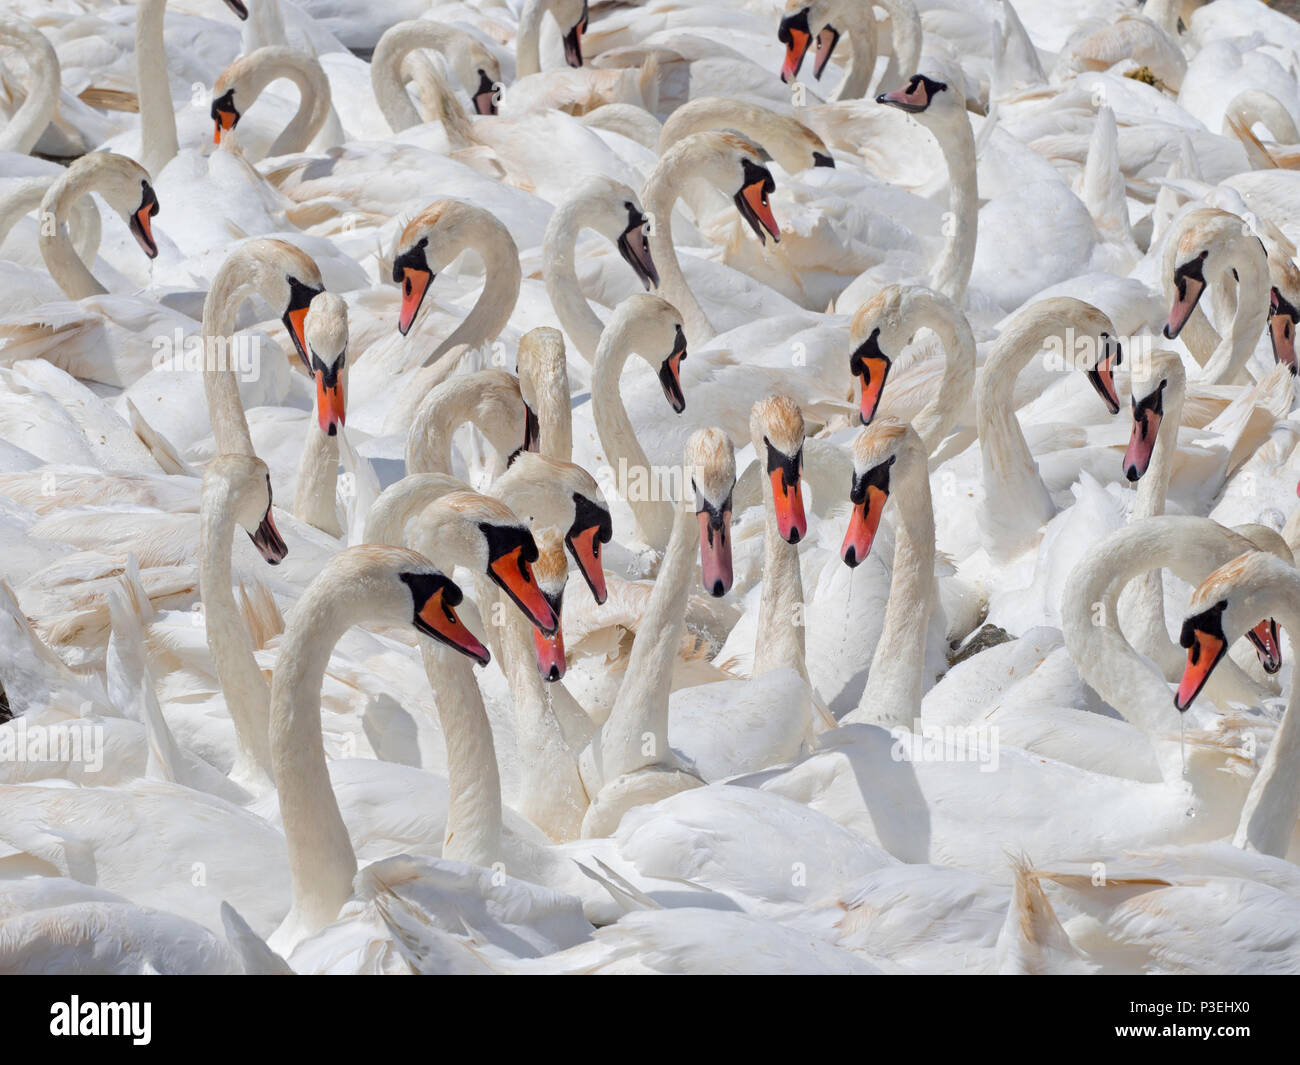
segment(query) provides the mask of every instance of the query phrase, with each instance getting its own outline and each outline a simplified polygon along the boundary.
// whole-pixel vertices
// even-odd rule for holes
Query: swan
[[[462,85],[472,83],[475,87],[470,99],[476,113],[482,115],[496,115],[496,96],[501,80],[500,68],[494,56],[472,35],[449,25],[428,19],[415,19],[397,23],[386,30],[376,45],[370,61],[370,76],[375,98],[392,130],[397,133],[423,123],[403,85],[403,61],[417,49],[429,49],[440,53],[452,64]]]
[[[607,178],[595,177],[578,186],[570,197],[553,212],[547,226],[543,242],[543,268],[547,296],[565,334],[583,357],[592,363],[604,325],[583,294],[578,280],[575,257],[577,239],[582,228],[594,229],[616,246],[621,256],[648,290],[658,286],[659,279],[645,230],[647,220],[637,196],[627,186]]]
[[[31,78],[26,98],[0,132],[0,151],[24,154],[31,152],[53,118],[59,101],[60,66],[57,54],[47,38],[25,20],[3,16],[0,20],[0,43],[19,49],[29,67]]]
[[[519,19],[516,38],[516,78],[522,78],[540,73],[542,69],[540,53],[541,31],[544,16],[549,12],[561,30],[566,64],[575,68],[583,66],[582,39],[587,30],[589,21],[588,0],[525,0]]]
[[[850,374],[859,381],[859,418],[864,425],[870,424],[881,404],[894,362],[922,327],[934,330],[944,349],[941,380],[928,401],[924,401],[932,386],[933,371],[929,362],[902,370],[905,378],[888,389],[887,411],[909,410],[909,421],[927,452],[934,452],[959,422],[975,385],[976,342],[966,317],[953,301],[924,286],[888,285],[856,312],[850,324]],[[922,404],[913,414],[909,408]]]
[[[976,407],[984,497],[978,516],[983,546],[994,559],[1004,562],[1016,556],[1038,537],[1042,528],[1056,511],[1013,412],[1013,394],[1016,378],[1049,337],[1065,336],[1073,339],[1073,351],[1065,353],[1066,365],[1081,367],[1111,414],[1118,413],[1119,405],[1113,374],[1122,356],[1110,318],[1090,304],[1068,297],[1053,297],[1030,304],[1005,323],[995,345],[981,369],[976,384]]]
[[[141,139],[140,162],[148,173],[157,176],[178,153],[179,145],[175,116],[166,62],[166,52],[163,30],[168,0],[141,0],[136,12],[134,50],[136,62],[137,98],[139,102]],[[242,21],[247,19],[249,13],[240,0],[225,0],[226,6]]]
[[[669,738],[674,749],[683,753],[705,780],[717,780],[791,759],[813,738],[812,698],[805,661],[805,606],[798,545],[808,534],[802,498],[802,471],[805,440],[804,420],[797,404],[786,396],[771,396],[757,402],[751,411],[751,439],[765,470],[763,497],[763,529],[762,590],[749,679],[722,681],[674,691],[669,705]],[[703,584],[715,597],[726,593],[731,577],[731,505],[724,504],[721,530],[714,530],[712,513],[701,513],[702,569]],[[827,713],[825,724],[835,725]]]
[[[329,81],[319,62],[312,57],[283,46],[266,46],[239,58],[222,72],[214,85],[211,106],[215,144],[221,144],[223,135],[235,129],[267,85],[280,78],[290,79],[299,88],[300,98],[298,110],[263,154],[268,158],[306,151],[325,126],[331,111],[331,91]]]
[[[1208,322],[1201,316],[1188,332],[1187,344],[1202,366],[1201,381],[1207,384],[1239,384],[1245,364],[1265,326],[1269,310],[1269,274],[1266,250],[1241,219],[1227,212],[1209,208],[1188,212],[1168,234],[1165,246],[1162,280],[1171,310],[1162,331],[1167,340],[1177,338],[1191,322],[1207,286],[1220,293],[1234,284],[1237,290],[1227,334],[1207,353]],[[1229,307],[1225,299],[1219,306]]]
[[[522,396],[518,379],[503,370],[485,370],[474,373],[456,375],[436,386],[420,401],[407,436],[405,458],[407,473],[451,473],[452,437],[461,424],[470,420],[485,433],[500,457],[508,464],[520,453],[535,449],[537,440],[536,424]]]
[[[887,726],[908,726],[920,717],[925,649],[931,614],[935,605],[934,552],[934,519],[928,480],[927,450],[914,429],[895,418],[882,418],[860,432],[853,445],[852,513],[841,551],[844,562],[852,568],[860,564],[870,551],[886,503],[893,495],[891,484],[900,488],[891,582],[883,627],[874,651],[866,685],[856,708],[840,719],[845,723],[872,723]]]
[[[585,837],[605,835],[614,830],[628,808],[699,785],[699,778],[685,768],[668,743],[669,708],[668,691],[662,680],[670,667],[682,632],[692,562],[698,546],[704,585],[716,594],[726,591],[732,580],[730,550],[730,499],[735,481],[734,451],[727,435],[715,429],[695,431],[686,444],[681,491],[695,494],[693,504],[683,499],[674,509],[671,535],[656,581],[655,591],[629,660],[627,672],[612,709],[579,757],[579,769],[591,802],[581,828]]]
[[[1186,710],[1204,687],[1207,678],[1227,652],[1230,635],[1256,632],[1260,617],[1275,618],[1289,634],[1297,631],[1300,620],[1295,604],[1300,600],[1300,580],[1294,566],[1267,552],[1250,551],[1220,566],[1196,588],[1186,609],[1179,641],[1188,651],[1186,665],[1174,701],[1180,711]],[[1300,744],[1295,706],[1298,696],[1294,680],[1282,719],[1245,802],[1233,841],[1239,848],[1279,857],[1287,856],[1300,812],[1300,788],[1293,768]]]
[[[657,152],[661,157],[676,143],[695,133],[726,129],[740,133],[762,147],[788,174],[796,174],[810,167],[834,167],[834,160],[829,149],[817,134],[796,119],[744,100],[721,97],[698,97],[674,110],[660,129]]]
[[[98,282],[78,256],[65,223],[73,202],[91,192],[98,192],[123,219],[142,250],[151,260],[158,255],[158,247],[152,232],[152,220],[159,212],[158,200],[145,170],[129,158],[111,153],[93,153],[75,161],[63,176],[50,186],[41,202],[41,213],[55,220],[55,226],[41,227],[40,250],[49,272],[70,300],[80,300],[106,294],[107,290]]]
[[[682,184],[688,176],[701,178],[733,198],[739,212],[764,244],[768,234],[778,243],[781,232],[768,200],[776,184],[765,164],[762,150],[745,136],[725,131],[709,131],[685,137],[662,156],[643,186],[642,198],[649,221],[650,250],[660,276],[660,292],[684,315],[687,340],[696,345],[714,338],[716,331],[687,283],[673,245],[671,214]]]
[[[358,864],[331,785],[320,732],[320,690],[330,651],[354,623],[405,625],[484,665],[489,652],[460,619],[455,610],[464,597],[459,587],[418,553],[402,548],[370,545],[348,548],[335,555],[303,594],[289,616],[271,689],[270,733],[271,759],[288,852],[292,889],[292,907],[270,942],[280,952],[336,919],[351,893]]]
[[[786,0],[785,10],[778,29],[778,38],[787,47],[781,73],[782,81],[788,83],[796,79],[813,38],[817,42],[813,71],[815,79],[820,80],[841,39],[846,39],[849,55],[842,80],[827,97],[828,101],[857,99],[867,95],[874,77],[877,53],[877,32],[873,5],[883,8],[889,15],[893,47],[881,80],[887,85],[915,70],[921,55],[923,31],[920,15],[910,0],[882,0],[878,3],[860,5],[842,0]]]
[[[648,293],[630,295],[616,308],[602,332],[593,365],[591,412],[600,441],[602,464],[609,469],[651,471],[651,467],[633,429],[618,388],[627,358],[636,353],[655,370],[671,409],[679,415],[686,407],[681,384],[681,365],[687,357],[687,342],[683,327],[684,316],[664,298]],[[636,492],[626,501],[632,510],[636,527],[635,538],[658,552],[666,549],[674,522],[671,503],[647,497],[648,493]]]

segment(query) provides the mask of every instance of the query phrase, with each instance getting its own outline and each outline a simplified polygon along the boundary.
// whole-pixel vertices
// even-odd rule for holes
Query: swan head
[[[1090,303],[1070,297],[1051,297],[1029,305],[1028,313],[1053,322],[1053,331],[1061,330],[1049,338],[1063,355],[1065,369],[1081,369],[1112,415],[1119,413],[1120,405],[1114,372],[1123,362],[1123,350],[1109,316]]]
[[[787,47],[781,71],[782,83],[789,83],[797,76],[814,36],[817,44],[813,70],[814,79],[820,80],[830,60],[845,27],[837,14],[838,4],[831,0],[788,0],[778,30],[778,39]]]
[[[313,370],[306,334],[306,319],[313,301],[324,292],[324,284],[315,260],[309,255],[286,241],[270,238],[255,238],[240,246],[241,265],[247,265],[259,292],[272,307],[284,307],[281,319],[299,358],[310,374]],[[346,344],[346,319],[344,319],[343,339]]]
[[[588,28],[589,18],[588,0],[550,0],[550,9],[561,29],[565,58],[568,66],[579,69],[583,64],[582,39]]]
[[[348,321],[346,303],[334,293],[321,292],[312,299],[304,320],[304,345],[309,360],[308,368],[316,382],[316,411],[320,430],[333,437],[345,423],[345,375],[348,338]]]
[[[460,565],[485,576],[507,596],[532,624],[547,633],[555,632],[559,619],[541,592],[532,569],[538,557],[537,545],[527,525],[501,500],[469,491],[458,491],[444,495],[424,509],[413,529],[411,542],[416,549],[436,557],[449,565]]]
[[[159,212],[159,203],[146,171],[136,161],[119,154],[105,151],[91,153],[75,161],[69,169],[70,174],[75,168],[94,171],[93,187],[126,223],[139,246],[151,260],[158,255],[158,247],[152,232],[152,220]]]
[[[859,418],[863,425],[870,425],[878,410],[893,360],[911,342],[916,328],[912,321],[915,312],[908,288],[898,285],[888,285],[858,310],[851,321],[850,332],[851,352],[849,362],[850,374],[860,382]]]
[[[1282,666],[1277,626],[1271,615],[1277,605],[1279,596],[1294,580],[1294,568],[1272,553],[1261,551],[1250,551],[1227,563],[1209,575],[1194,592],[1186,612],[1180,635],[1180,645],[1188,651],[1187,662],[1173,701],[1180,711],[1185,711],[1204,687],[1214,669],[1227,653],[1230,644],[1238,635],[1247,634],[1268,672],[1275,672]]]
[[[698,520],[702,578],[705,589],[714,597],[720,597],[730,590],[733,580],[731,533],[732,499],[736,476],[734,450],[731,440],[721,429],[705,428],[693,433],[685,446],[685,467],[694,497],[694,508]]]
[[[487,116],[498,115],[498,87],[501,81],[499,71],[495,78],[484,65],[475,69],[475,73],[478,78],[478,84],[470,99],[476,114]]]
[[[762,459],[765,455],[768,480],[779,534],[787,543],[796,544],[807,535],[807,523],[802,497],[801,484],[805,430],[803,416],[796,402],[785,396],[776,395],[760,400],[751,408],[750,429],[756,452]]]
[[[563,545],[573,559],[598,604],[606,601],[607,589],[602,560],[602,546],[612,540],[612,519],[607,501],[596,480],[580,466],[534,453],[525,453],[494,483],[493,493],[509,503],[513,511],[533,524],[562,529]]]
[[[1277,363],[1287,365],[1294,377],[1299,371],[1295,344],[1296,330],[1300,323],[1300,272],[1290,260],[1282,255],[1269,255],[1269,265],[1271,280],[1268,325],[1273,354]]]
[[[613,243],[647,290],[658,288],[659,276],[652,257],[647,233],[648,219],[636,194],[625,184],[599,175],[583,183],[572,196],[582,207],[582,225],[595,229]]]
[[[265,463],[254,456],[235,454],[222,454],[213,459],[204,472],[203,489],[204,499],[221,499],[237,524],[244,529],[266,562],[277,566],[288,554],[287,547],[274,522],[272,512],[272,491],[268,469]]]
[[[860,564],[869,554],[891,491],[891,482],[909,479],[919,461],[921,476],[925,475],[926,451],[915,431],[899,419],[888,416],[861,430],[853,445],[853,470],[850,497],[852,508],[849,525],[841,549],[842,560],[852,568]]]
[[[1206,208],[1191,211],[1184,215],[1171,232],[1166,243],[1163,258],[1164,293],[1170,301],[1170,310],[1162,332],[1167,339],[1175,339],[1191,317],[1209,284],[1237,283],[1240,268],[1249,267],[1260,276],[1266,274],[1268,257],[1262,243],[1252,233],[1247,223],[1236,215],[1218,209]]]
[[[431,204],[409,221],[400,234],[393,258],[392,281],[401,286],[402,295],[398,327],[403,336],[408,334],[418,314],[430,286],[439,271],[452,263],[467,247],[479,247],[486,237],[501,237],[514,248],[507,229],[489,212],[459,200],[439,200]]]
[[[959,99],[946,82],[922,73],[914,73],[903,87],[877,95],[876,102],[894,107],[915,116],[942,113],[955,107],[960,107],[964,110],[964,101]]]
[[[780,242],[780,229],[768,198],[775,189],[775,180],[766,165],[768,154],[752,140],[731,130],[719,133],[702,135],[716,138],[718,157],[714,170],[717,176],[713,183],[726,190],[735,189],[733,199],[738,211],[762,243],[766,243],[766,236],[770,235],[775,243]],[[739,185],[734,184],[738,176]]]
[[[1185,385],[1185,373],[1181,359],[1175,352],[1154,351],[1148,359],[1139,360],[1131,375],[1131,405],[1133,422],[1129,444],[1123,459],[1123,470],[1128,481],[1135,482],[1144,475],[1149,465],[1161,427],[1168,412],[1174,419],[1174,431],[1177,429],[1178,412],[1173,409],[1175,404],[1180,411]]]
[[[459,617],[455,609],[464,600],[461,588],[423,555],[406,548],[365,545],[345,549],[332,557],[316,580],[328,580],[344,599],[344,606],[355,615],[379,623],[413,625],[418,632],[469,657],[483,666],[491,660],[488,650]]]
[[[561,618],[562,602],[568,571],[564,538],[560,529],[552,526],[538,531],[536,535],[539,557],[533,568],[539,586],[557,619]],[[548,634],[533,625],[533,637],[538,671],[546,682],[553,683],[563,678],[567,665],[562,626],[558,625],[553,633]]]
[[[622,337],[625,350],[639,355],[655,370],[666,398],[674,411],[679,414],[685,410],[686,403],[681,381],[681,364],[687,359],[687,344],[680,313],[670,303],[659,296],[647,293],[639,293],[628,297],[621,303],[606,327]]]

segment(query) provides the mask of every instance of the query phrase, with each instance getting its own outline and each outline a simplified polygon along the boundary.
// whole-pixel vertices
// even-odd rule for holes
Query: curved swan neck
[[[881,81],[881,85],[893,85],[908,77],[918,69],[921,56],[923,40],[923,27],[919,11],[910,0],[873,0],[875,5],[885,10],[890,17],[892,50]]]
[[[944,369],[938,391],[911,422],[928,453],[934,451],[950,433],[960,418],[962,410],[975,384],[976,343],[968,321],[958,307],[946,298],[930,300],[926,307],[928,312],[923,323],[935,331],[943,345],[945,353]]]
[[[473,308],[456,329],[433,350],[423,363],[428,366],[453,349],[462,345],[475,349],[496,339],[507,324],[518,300],[522,279],[522,274],[517,247],[507,228],[495,216],[481,211],[475,225],[465,227],[468,235],[462,248],[471,248],[479,254],[484,266],[484,286]],[[456,249],[447,262],[462,249]]]
[[[156,176],[177,153],[179,148],[172,98],[165,60],[164,24],[167,0],[141,0],[137,10],[135,33],[136,65],[142,144],[141,163],[150,174]]]
[[[271,770],[268,724],[270,713],[268,686],[256,662],[252,640],[232,590],[231,556],[235,523],[227,484],[219,479],[208,479],[202,489],[200,521],[199,570],[200,591],[204,612],[206,638],[229,714],[234,724],[239,750],[239,762],[234,773],[242,779],[264,773],[269,777]]]
[[[435,688],[437,707],[446,746],[449,802],[442,857],[488,867],[501,858],[502,816],[501,788],[492,733],[471,664],[460,654],[421,637],[420,650],[431,685]]]
[[[21,50],[31,72],[29,92],[21,105],[0,132],[0,150],[26,154],[32,150],[55,115],[59,99],[61,72],[56,52],[48,40],[33,27],[19,20],[0,17],[0,42],[10,43]]]
[[[583,218],[588,206],[583,199],[575,197],[565,201],[553,212],[545,233],[543,247],[543,273],[548,298],[565,333],[587,362],[593,362],[604,325],[583,294],[578,280],[575,262],[575,247],[578,236],[584,225]]]
[[[299,90],[299,104],[295,113],[267,152],[268,158],[306,151],[328,119],[331,105],[331,92],[329,82],[318,60],[313,57],[283,46],[267,46],[244,58],[245,68],[242,73],[245,88],[253,101],[271,83],[281,78],[291,80]]]
[[[907,460],[897,468],[897,490],[890,493],[897,503],[894,522],[895,542],[889,593],[882,630],[872,660],[870,672],[858,707],[843,718],[843,722],[872,722],[886,727],[911,726],[921,715],[926,641],[936,593],[934,572],[935,526],[927,473],[923,464]]]
[[[1013,397],[1016,378],[1040,348],[1046,335],[1059,324],[1056,313],[1032,306],[1008,323],[978,375],[977,388],[977,420],[985,498],[981,514],[986,549],[999,560],[1012,557],[1037,535],[1056,510],[1014,413]]]
[[[12,180],[0,200],[0,246],[4,243],[9,233],[20,220],[40,207],[46,193],[56,180],[45,176]],[[100,216],[92,201],[83,196],[69,205],[70,214],[68,225],[75,252],[80,260],[88,266],[93,263],[101,240]]]
[[[827,98],[828,102],[855,100],[860,99],[868,93],[874,74],[877,57],[877,46],[875,20],[871,4],[850,4],[842,4],[836,14],[835,22],[846,40],[841,41],[841,47],[847,46],[849,54],[842,79],[836,88]]]
[[[630,351],[626,334],[627,318],[617,313],[604,332],[596,353],[591,386],[593,418],[607,462],[622,484],[628,482],[628,472],[642,471],[648,479],[652,471],[648,459],[635,434],[620,393],[621,375]],[[663,550],[668,543],[674,524],[672,503],[641,498],[648,493],[635,493],[636,497],[627,500],[636,520],[639,538],[657,551]]]
[[[668,714],[671,677],[678,647],[685,628],[685,612],[699,544],[699,524],[689,507],[677,506],[670,540],[628,660],[626,674],[610,714],[585,752],[602,786],[622,775],[669,759]],[[584,776],[590,794],[596,794],[591,781]]]
[[[290,615],[281,643],[271,691],[270,736],[271,758],[288,852],[293,892],[292,922],[309,933],[333,921],[350,895],[358,864],[331,785],[322,738],[320,700],[324,676],[333,647],[353,623],[343,597],[323,583],[311,583]]]
[[[1245,366],[1260,336],[1266,327],[1268,314],[1270,281],[1265,254],[1253,237],[1242,237],[1241,253],[1234,257],[1233,269],[1236,273],[1236,303],[1227,332],[1204,365],[1201,382],[1210,385],[1240,383],[1245,377]],[[1226,271],[1222,280],[1224,287],[1229,283]]]
[[[445,54],[459,44],[460,35],[450,28],[432,20],[422,19],[398,24],[381,36],[372,56],[370,70],[372,88],[377,102],[392,131],[396,133],[421,124],[423,120],[406,90],[403,77],[403,62],[414,50],[426,48]],[[451,90],[432,68],[423,72],[438,93],[449,94]]]
[[[41,225],[39,247],[48,271],[69,299],[79,300],[92,296],[105,294],[107,290],[96,280],[86,265],[78,256],[70,235],[66,221],[75,203],[98,186],[99,169],[93,161],[73,166],[49,187],[41,202],[42,215],[53,220],[53,226]]]
[[[652,257],[660,276],[659,293],[680,311],[683,317],[685,333],[691,347],[702,345],[715,336],[716,332],[691,290],[682,270],[673,243],[671,217],[683,179],[696,164],[696,150],[690,137],[677,144],[660,158],[644,185],[642,197],[648,216],[652,222],[648,236]]]
[[[453,436],[462,424],[473,419],[480,397],[478,381],[472,376],[451,379],[438,386],[436,393],[432,392],[421,402],[408,433],[405,454],[406,468],[409,474],[432,474],[451,475],[451,457]]]
[[[949,209],[953,217],[953,229],[931,274],[931,286],[958,304],[963,303],[973,264],[976,245],[979,209],[977,183],[975,139],[970,123],[963,111],[944,123],[945,128],[935,132],[948,167],[950,187]]]
[[[209,414],[218,453],[255,455],[234,368],[228,365],[223,367],[206,355],[223,341],[229,342],[234,334],[237,311],[242,302],[258,289],[261,266],[259,259],[238,248],[227,259],[215,277],[204,304],[202,326],[205,353],[203,379]]]

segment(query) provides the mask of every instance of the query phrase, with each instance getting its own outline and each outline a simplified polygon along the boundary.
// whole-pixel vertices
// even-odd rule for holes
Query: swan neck
[[[564,331],[587,362],[593,361],[603,327],[602,323],[582,292],[577,275],[575,261],[575,245],[582,227],[582,216],[587,206],[581,199],[570,199],[560,206],[552,215],[545,234],[543,248],[543,269],[547,294]]]
[[[169,80],[165,62],[164,22],[167,0],[142,0],[137,11],[135,34],[137,85],[141,125],[142,152],[140,162],[152,177],[156,177],[163,168],[178,153],[178,139]]]
[[[691,290],[683,272],[673,242],[671,217],[682,181],[695,164],[691,142],[685,141],[673,147],[661,158],[648,178],[643,189],[643,199],[648,216],[652,221],[648,238],[652,257],[660,277],[659,293],[683,315],[684,328],[689,344],[693,346],[703,345],[717,334]]]
[[[452,333],[435,348],[425,361],[428,366],[458,346],[476,349],[495,340],[506,326],[518,300],[522,279],[522,274],[517,246],[505,226],[492,216],[484,215],[469,231],[464,247],[472,248],[479,254],[484,266],[484,286],[472,310]]]

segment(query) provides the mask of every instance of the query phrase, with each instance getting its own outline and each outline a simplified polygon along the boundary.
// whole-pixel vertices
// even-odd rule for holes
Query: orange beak
[[[1206,286],[1204,281],[1192,276],[1185,276],[1180,281],[1179,291],[1174,298],[1163,333],[1167,339],[1173,339],[1177,337],[1193,312]]]
[[[730,535],[731,510],[723,510],[721,527],[715,527],[709,510],[702,510],[697,513],[700,525],[700,545],[703,586],[716,598],[725,595],[733,583],[733,568]]]
[[[531,564],[522,558],[523,547],[517,547],[494,559],[489,566],[489,575],[507,594],[534,626],[549,634],[553,633],[558,629],[559,619],[534,579]]]
[[[399,331],[404,336],[408,334],[420,308],[433,276],[429,271],[405,267],[402,283],[402,298],[399,319]]]
[[[799,29],[789,28],[790,37],[781,71],[781,78],[783,83],[788,83],[796,77],[804,59],[811,40],[810,35]]]
[[[1174,701],[1179,711],[1185,711],[1203,688],[1215,666],[1227,651],[1227,643],[1216,635],[1199,630],[1193,630],[1186,665]]]
[[[297,309],[289,310],[285,316],[288,325],[293,333],[299,353],[308,352],[305,335],[305,320],[308,310],[307,306]]]
[[[807,535],[807,523],[801,495],[801,479],[796,478],[792,486],[787,487],[783,470],[777,468],[769,474],[773,495],[778,530],[781,537],[789,543],[798,543]]]
[[[342,381],[336,376],[334,385],[326,385],[324,373],[318,370],[315,375],[317,387],[316,404],[320,429],[328,435],[335,436],[339,428],[345,424],[345,396]]]
[[[568,545],[597,603],[602,604],[607,600],[607,590],[601,556],[601,544],[598,527],[592,526],[570,539]]]
[[[223,132],[228,131],[234,128],[236,117],[233,113],[226,111],[219,111],[214,120],[214,137],[213,144],[220,145]]]
[[[741,193],[754,215],[771,236],[777,244],[780,240],[780,231],[778,223],[768,203],[763,180],[746,186]]]
[[[850,522],[841,550],[843,561],[852,568],[858,566],[870,552],[889,494],[874,485],[868,485],[864,502],[854,505]]]
[[[566,655],[562,631],[558,627],[553,635],[546,635],[534,626],[533,634],[538,670],[547,682],[554,682],[562,679],[566,670]]]
[[[1282,666],[1282,656],[1276,621],[1270,618],[1262,621],[1247,634],[1255,648],[1262,667],[1270,675],[1276,674]]]
[[[444,592],[440,589],[430,596],[416,616],[416,624],[420,631],[474,659],[481,665],[486,665],[491,659],[487,649],[462,622],[453,608],[444,603]]]
[[[1276,362],[1287,365],[1294,376],[1298,372],[1297,357],[1295,347],[1295,328],[1297,320],[1297,311],[1281,294],[1275,285],[1271,290],[1269,320],[1270,337]]]
[[[882,356],[870,356],[857,359],[858,373],[861,381],[860,418],[863,425],[869,425],[877,412],[891,365],[890,359]]]

